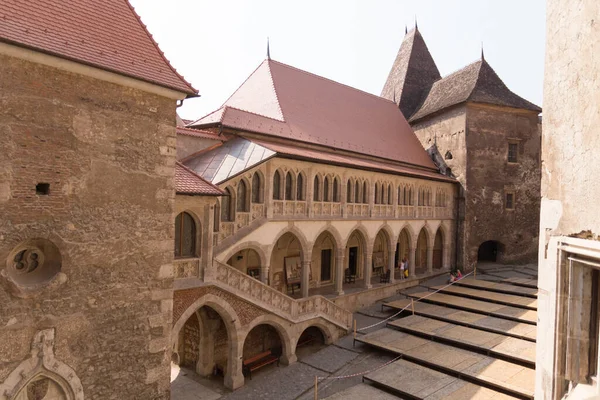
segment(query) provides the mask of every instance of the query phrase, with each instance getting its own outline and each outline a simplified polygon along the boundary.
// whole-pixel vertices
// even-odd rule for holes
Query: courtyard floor
[[[389,352],[381,352],[361,343],[353,344],[353,337],[351,333],[330,346],[316,345],[308,346],[297,350],[298,362],[289,366],[270,366],[253,373],[252,380],[246,379],[245,385],[233,393],[223,386],[222,379],[203,378],[191,371],[172,365],[171,399],[176,400],[225,400],[252,399],[272,400],[314,399],[314,377],[319,377],[319,398],[334,400],[357,400],[361,399],[378,400],[397,399],[398,397],[375,388],[363,382],[363,375],[379,368],[398,357]],[[537,278],[537,265],[512,266],[489,263],[478,265],[477,277],[485,280],[499,281],[511,278],[529,280]],[[387,308],[382,312],[381,303],[407,298],[403,295],[397,295],[378,302],[361,310],[354,314],[358,328],[363,327],[379,322],[393,314],[393,310]],[[403,290],[403,294],[423,292],[425,286],[429,287],[446,284],[448,278],[447,274],[430,279],[419,286]],[[385,322],[367,331],[371,333],[385,327]],[[342,376],[346,378],[336,379]]]

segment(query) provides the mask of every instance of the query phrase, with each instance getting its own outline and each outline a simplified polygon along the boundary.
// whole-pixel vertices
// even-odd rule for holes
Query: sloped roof
[[[411,122],[441,110],[467,101],[472,102],[484,103],[517,108],[541,112],[541,108],[510,91],[484,58],[483,58],[453,73],[434,83],[429,90],[422,104],[410,119]]]
[[[194,195],[214,195],[218,196],[225,195],[224,191],[210,183],[182,164],[176,161],[175,168],[175,188],[177,194]]]
[[[186,161],[186,166],[210,182],[217,184],[222,182],[248,169],[253,167],[274,156],[275,152],[271,150],[242,137],[236,137],[224,143],[219,147],[200,154]]]
[[[442,78],[435,63],[419,30],[416,27],[406,34],[401,45],[398,53],[381,93],[381,96],[398,104],[405,117],[409,118],[421,103],[423,93],[424,89],[430,87],[433,83]]]
[[[393,102],[272,60],[265,60],[220,109],[189,125],[199,127],[217,124],[228,127],[349,151],[434,169],[435,165],[427,155],[406,120]]]
[[[217,135],[216,133],[210,131],[197,129],[193,129],[179,126],[177,126],[176,130],[176,134],[179,135],[189,136],[220,141],[225,141],[226,139],[225,137]]]
[[[194,96],[198,92],[172,67],[127,0],[1,0],[0,5],[0,41],[29,48],[56,56],[152,83]]]

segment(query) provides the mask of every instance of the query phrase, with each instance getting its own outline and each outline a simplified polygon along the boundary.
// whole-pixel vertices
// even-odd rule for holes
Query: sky
[[[271,58],[376,95],[380,94],[404,36],[406,25],[411,29],[416,22],[443,77],[479,59],[483,47],[486,59],[509,88],[521,96],[541,106],[542,96],[545,34],[545,0],[322,0],[318,1],[254,0],[129,0],[171,63],[199,92],[201,97],[187,100],[177,112],[184,119],[197,119],[218,108],[256,68],[266,58],[267,38],[269,38]]]

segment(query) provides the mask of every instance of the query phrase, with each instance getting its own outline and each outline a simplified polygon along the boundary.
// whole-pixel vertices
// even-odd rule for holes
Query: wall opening
[[[477,260],[480,261],[496,262],[501,259],[502,253],[504,246],[500,242],[491,240],[493,241],[487,241],[482,243],[479,247],[478,252],[478,256]]]

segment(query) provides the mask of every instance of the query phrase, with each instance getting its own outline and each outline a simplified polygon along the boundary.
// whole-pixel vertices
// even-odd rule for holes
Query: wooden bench
[[[243,366],[242,370],[244,376],[248,376],[252,379],[251,375],[252,371],[254,371],[271,364],[276,362],[279,368],[279,362],[280,356],[272,352],[272,350],[268,350],[243,361]]]

